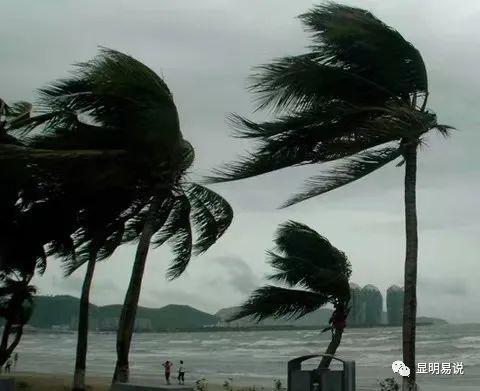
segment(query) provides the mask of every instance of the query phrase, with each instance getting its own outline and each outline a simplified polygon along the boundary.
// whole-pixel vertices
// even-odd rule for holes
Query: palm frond
[[[222,197],[213,191],[205,187],[195,183],[190,183],[184,186],[185,192],[189,198],[192,209],[191,217],[194,227],[198,234],[193,250],[195,255],[199,255],[209,249],[225,232],[231,224],[233,217],[233,210],[229,203]]]
[[[154,223],[154,231],[157,232],[163,227],[170,216],[174,202],[173,198],[170,194],[166,196],[162,195],[156,195],[156,197],[160,197],[164,200],[161,201],[161,207],[158,213],[153,216],[151,215],[150,206],[152,202],[156,202],[156,200],[152,198],[145,201],[140,201],[137,206],[133,206],[134,209],[132,214],[128,216],[128,219],[125,226],[125,231],[123,237],[123,243],[127,243],[138,239],[142,231],[142,230],[148,219],[153,219]],[[158,246],[164,243],[157,243]]]
[[[120,221],[115,225],[115,230],[113,227],[109,227],[109,229],[114,231],[103,241],[101,246],[97,254],[97,260],[100,261],[109,258],[122,243],[123,241],[123,236],[125,232],[125,224]]]
[[[331,169],[323,174],[310,178],[307,182],[303,191],[297,194],[285,202],[281,207],[287,207],[325,193],[360,179],[396,159],[402,154],[402,149],[397,146],[388,146],[380,149],[367,150],[343,161],[335,167]]]
[[[278,120],[260,123],[256,123],[238,116],[234,117],[239,137],[258,139],[259,145],[255,151],[219,169],[214,170],[213,175],[206,178],[207,184],[248,178],[292,166],[333,161],[355,155],[369,149],[397,140],[418,138],[436,124],[436,117],[432,113],[415,111],[407,105],[391,104],[382,106],[324,105],[308,111],[295,113],[281,117]]]
[[[449,137],[452,131],[457,129],[453,127],[448,125],[437,124],[435,127],[435,128],[441,135],[445,137]]]
[[[15,129],[22,126],[22,124],[27,123],[30,119],[32,110],[32,106],[30,102],[20,101],[22,102],[17,102],[9,106],[5,106],[4,112],[6,119],[6,127],[8,131]]]
[[[211,184],[239,180],[256,176],[302,163],[305,159],[305,155],[293,147],[284,154],[271,154],[258,151],[251,153],[239,158],[236,162],[227,163],[221,168],[213,170],[212,175],[205,177],[205,184]]]
[[[192,230],[190,222],[191,206],[189,199],[184,193],[177,197],[172,207],[171,213],[163,226],[155,236],[152,243],[155,248],[167,242],[171,245],[171,249],[175,256],[167,272],[167,278],[171,280],[179,277],[185,270],[191,258],[193,245]]]
[[[299,318],[318,309],[329,301],[328,297],[317,293],[300,290],[289,289],[268,285],[254,291],[251,296],[246,302],[242,304],[240,311],[230,318],[228,321],[237,320],[246,317],[251,317],[259,321],[269,317],[278,318],[284,317],[287,318]]]
[[[359,104],[363,103],[384,102],[391,98],[394,94],[375,82],[367,79],[360,75],[338,66],[332,66],[322,61],[322,56],[315,52],[302,55],[286,57],[275,60],[271,63],[256,68],[256,72],[252,77],[252,83],[249,89],[257,95],[257,110],[271,108],[275,111],[294,109],[296,111],[309,109],[322,102],[347,102]]]
[[[345,254],[334,246],[324,237],[306,225],[293,221],[289,221],[279,226],[274,239],[276,252],[272,251],[268,252],[269,262],[274,269],[274,273],[270,275],[269,279],[283,282],[293,287],[300,285],[314,292],[337,296],[341,296],[343,287],[347,285],[351,272],[351,266]]]
[[[180,139],[178,116],[171,93],[165,82],[148,67],[128,55],[110,49],[102,48],[99,55],[89,62],[77,64],[77,71],[69,78],[58,81],[40,90],[39,107],[47,113],[57,113],[45,123],[45,132],[55,133],[66,128],[74,129],[78,122],[78,114],[81,113],[89,118],[91,122],[108,129],[116,129],[118,138],[123,138],[124,142],[133,141],[140,142],[139,136],[150,137],[150,142],[161,140]],[[136,134],[131,131],[132,127],[136,129]]]
[[[125,157],[126,153],[124,150],[92,150],[88,149],[66,150],[42,149],[37,149],[11,144],[0,144],[0,160],[28,160],[36,162],[41,162],[56,161],[68,159],[71,160],[92,159],[112,159]]]
[[[335,3],[329,3],[315,7],[300,17],[306,28],[312,35],[314,42],[311,50],[319,54],[326,64],[347,70],[384,88],[408,103],[412,94],[418,92],[426,94],[428,90],[428,84],[426,70],[423,60],[418,50],[410,43],[404,39],[400,33],[385,24],[369,12],[365,10]]]

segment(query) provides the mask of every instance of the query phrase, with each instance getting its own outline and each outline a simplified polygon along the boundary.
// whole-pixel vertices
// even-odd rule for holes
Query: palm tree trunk
[[[73,383],[73,391],[85,391],[86,360],[88,345],[89,319],[89,296],[96,263],[96,251],[92,251],[89,260],[87,264],[87,268],[82,288],[79,311],[78,331],[76,355],[75,369]]]
[[[319,368],[328,368],[332,360],[331,356],[335,355],[336,351],[340,345],[343,333],[343,329],[335,329],[330,342],[325,352],[325,355],[330,355],[322,357],[321,361],[319,365]]]
[[[13,352],[16,347],[20,341],[21,337],[23,333],[23,325],[18,325],[15,330],[15,338],[9,346],[8,344],[10,335],[12,332],[12,323],[9,321],[7,321],[4,327],[2,338],[0,346],[0,368],[3,366]]]
[[[9,358],[19,343],[23,334],[23,325],[18,325],[15,332],[15,337],[10,346],[8,346],[7,350],[5,355],[8,360],[8,356]],[[4,362],[0,364],[2,365],[5,363]]]
[[[151,239],[156,230],[157,225],[156,222],[157,215],[162,203],[159,198],[154,198],[151,203],[147,218],[143,227],[138,244],[131,276],[121,313],[117,333],[117,360],[112,383],[120,382],[125,383],[129,381],[129,365],[128,358],[132,335],[134,330],[135,320],[141,288],[142,281]]]
[[[413,391],[417,389],[415,379],[416,372],[415,359],[416,315],[417,300],[416,295],[417,269],[418,243],[416,201],[416,181],[417,159],[417,143],[405,144],[405,151],[404,155],[405,163],[405,217],[406,239],[406,251],[404,275],[404,298],[403,321],[403,361],[410,370],[410,376],[403,378],[402,391]]]
[[[11,322],[7,319],[4,326],[2,337],[0,345],[0,367],[4,365],[8,358],[8,353],[7,355],[9,337],[11,332]]]

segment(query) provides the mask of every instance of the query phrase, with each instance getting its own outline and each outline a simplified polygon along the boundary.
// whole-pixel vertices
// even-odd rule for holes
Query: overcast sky
[[[253,109],[253,98],[245,89],[251,68],[279,56],[302,53],[309,40],[296,17],[316,3],[303,0],[128,0],[95,1],[3,0],[0,15],[0,94],[5,100],[32,99],[35,89],[67,73],[73,63],[86,60],[95,55],[100,44],[130,54],[163,76],[173,92],[179,110],[183,134],[196,146],[195,174],[207,174],[211,168],[234,158],[248,147],[247,143],[231,138],[225,118],[231,111],[250,116]],[[359,0],[344,2],[371,10],[386,23],[396,28],[422,52],[428,69],[431,95],[429,107],[438,113],[439,121],[456,127],[458,131],[448,140],[433,134],[420,154],[418,182],[419,246],[419,315],[443,317],[451,321],[480,321],[478,308],[480,264],[479,260],[480,216],[479,202],[480,172],[477,155],[480,138],[479,114],[480,78],[478,71],[480,60],[480,3],[476,0],[432,0]],[[292,169],[236,183],[215,185],[215,189],[230,201],[235,211],[234,223],[224,238],[200,258],[193,259],[186,273],[173,283],[164,278],[170,255],[166,248],[150,252],[140,301],[142,305],[156,307],[171,303],[187,304],[212,313],[220,308],[239,304],[253,289],[263,283],[269,268],[265,262],[265,250],[271,247],[273,233],[278,225],[288,219],[298,220],[318,230],[348,255],[353,267],[352,281],[362,285],[375,284],[384,292],[390,284],[403,284],[404,236],[402,186],[403,169],[392,165],[360,181],[326,195],[284,210],[276,207],[301,185],[303,178],[318,171],[319,167]],[[128,283],[134,252],[134,247],[123,247],[109,260],[98,265],[91,300],[98,304],[121,303]],[[79,294],[84,270],[64,280],[58,263],[52,259],[45,275],[35,281],[42,294]]]

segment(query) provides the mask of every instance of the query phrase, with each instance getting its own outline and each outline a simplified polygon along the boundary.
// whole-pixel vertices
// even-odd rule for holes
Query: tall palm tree
[[[351,273],[351,267],[346,255],[331,244],[328,240],[306,225],[294,221],[290,221],[281,225],[277,231],[275,238],[275,250],[268,252],[269,263],[274,269],[274,273],[267,278],[274,281],[286,284],[289,288],[268,285],[255,290],[239,311],[229,320],[236,320],[249,316],[260,321],[269,317],[291,317],[299,318],[320,308],[329,303],[335,306],[331,321],[332,338],[320,363],[319,367],[328,368],[332,359],[329,355],[334,355],[341,341],[347,315],[350,298],[349,280]]]
[[[126,237],[127,241],[141,232],[130,280],[120,318],[117,336],[117,361],[112,382],[129,382],[129,362],[128,358],[143,277],[150,243],[156,248],[169,241],[174,257],[167,273],[168,279],[172,280],[179,277],[184,272],[190,261],[192,255],[199,255],[207,251],[225,232],[233,219],[233,210],[226,200],[211,190],[196,183],[188,181],[179,176],[177,185],[167,194],[163,196],[162,200],[154,198],[150,205],[138,219],[131,221]],[[194,231],[197,235],[194,239]]]
[[[283,206],[289,206],[348,184],[398,159],[405,165],[405,211],[406,221],[405,292],[403,334],[403,361],[411,368],[415,368],[416,288],[418,244],[415,189],[417,149],[426,134],[434,128],[446,136],[451,128],[437,123],[436,115],[427,109],[428,85],[426,68],[419,51],[396,31],[365,10],[332,3],[313,8],[299,17],[312,37],[312,44],[305,54],[281,58],[259,68],[252,81],[251,90],[258,94],[258,109],[272,108],[277,115],[275,120],[258,123],[236,115],[232,118],[238,137],[255,139],[259,145],[256,150],[239,161],[217,171],[210,182],[221,182],[251,177],[287,167],[336,161],[336,165],[309,179],[303,191],[289,199]],[[404,380],[404,389],[411,390],[415,388],[415,370]]]

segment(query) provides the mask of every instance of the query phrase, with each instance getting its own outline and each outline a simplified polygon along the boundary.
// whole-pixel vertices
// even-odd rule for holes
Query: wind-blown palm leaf
[[[172,95],[164,81],[150,69],[140,62],[125,54],[104,48],[98,56],[89,62],[78,64],[76,73],[71,77],[55,83],[41,90],[40,108],[46,113],[56,113],[45,124],[44,133],[56,134],[67,129],[75,129],[80,125],[85,125],[79,118],[80,114],[84,115],[93,125],[116,131],[116,137],[109,138],[113,148],[120,143],[128,150],[136,150],[143,148],[143,152],[158,154],[168,146],[179,142],[181,138],[177,111],[173,101]],[[82,133],[71,132],[70,138],[85,137]]]
[[[310,312],[314,311],[328,303],[329,297],[321,294],[307,291],[282,288],[274,286],[268,285],[254,291],[251,296],[242,306],[239,312],[238,312],[227,321],[237,320],[245,317],[250,316],[259,321],[269,317],[280,318],[280,317],[295,318],[299,318]]]
[[[275,271],[267,277],[271,280],[284,283],[291,289],[272,286],[270,285],[257,289],[242,306],[240,311],[231,318],[234,320],[250,316],[260,321],[269,317],[301,317],[329,303],[336,305],[340,303],[348,303],[350,296],[348,281],[351,273],[351,266],[345,254],[332,245],[328,240],[306,225],[293,221],[289,221],[279,226],[275,236],[275,251],[268,252],[269,262]],[[301,286],[304,290],[296,288]]]
[[[269,263],[274,267],[279,270],[267,276],[269,280],[278,282],[293,287],[300,287],[318,292],[322,292],[329,295],[340,295],[341,291],[349,288],[345,283],[345,276],[339,269],[323,268],[316,265],[312,265],[304,259],[291,256],[283,257],[269,251]]]
[[[325,106],[303,113],[295,113],[277,120],[258,124],[240,117],[235,117],[238,136],[259,139],[260,145],[257,150],[236,162],[227,164],[222,168],[214,171],[214,176],[207,178],[207,182],[211,183],[242,179],[293,166],[327,162],[349,157],[373,147],[404,138],[418,137],[436,125],[436,117],[432,113],[415,111],[404,105],[373,106],[363,107],[348,105]]]
[[[419,51],[410,43],[404,39],[400,33],[385,24],[369,12],[361,9],[333,3],[328,3],[314,8],[299,17],[314,38],[313,52],[321,54],[321,58],[329,65],[340,67],[375,83],[408,102],[410,94],[417,92],[427,93],[428,89],[428,84],[425,66]]]
[[[268,277],[272,280],[282,281],[293,287],[299,285],[316,292],[321,292],[331,295],[338,295],[338,291],[343,288],[351,273],[349,264],[346,255],[331,244],[328,240],[306,225],[293,221],[288,221],[280,226],[276,233],[274,241],[277,253],[273,251],[268,252],[269,262],[276,271]]]
[[[303,55],[287,57],[275,60],[270,64],[258,67],[257,72],[252,78],[252,83],[249,89],[257,94],[257,110],[271,107],[276,111],[285,109],[308,110],[320,102],[337,101],[345,101],[358,104],[369,102],[383,102],[392,97],[393,93],[371,80],[366,79],[360,75],[338,66],[332,66],[322,62],[318,53],[314,52]]]
[[[437,124],[435,127],[435,128],[439,133],[445,137],[451,136],[450,135],[452,130],[456,130],[456,128],[448,125]]]
[[[185,186],[185,192],[192,206],[192,212],[191,217],[194,227],[198,234],[193,249],[195,255],[198,255],[208,250],[225,232],[232,222],[233,216],[233,210],[226,200],[218,194],[205,187],[195,183],[190,183]]]
[[[341,162],[337,166],[322,174],[311,178],[306,182],[304,190],[291,198],[284,203],[281,207],[286,207],[325,193],[360,179],[373,172],[379,168],[400,157],[402,153],[402,149],[398,146],[390,147],[389,146],[379,149],[369,150],[358,154]]]
[[[167,279],[174,279],[178,277],[183,273],[191,258],[192,252],[192,240],[193,242],[191,223],[190,224],[191,206],[190,201],[186,195],[182,194],[175,199],[171,212],[166,222],[159,232],[156,234],[152,243],[154,247],[158,247],[168,241],[175,256],[167,272]]]
[[[7,105],[0,99],[0,105],[4,106],[3,113],[6,118],[6,127],[7,131],[21,127],[24,123],[29,121],[30,119],[32,109],[32,105],[28,102],[23,101],[15,103],[9,106]]]
[[[120,158],[127,153],[123,150],[91,150],[87,149],[67,150],[59,150],[39,149],[10,144],[0,144],[0,160],[27,160],[36,162],[53,160],[57,161],[62,160],[69,159],[73,160],[78,159],[107,159],[111,160]]]
[[[149,205],[155,200],[150,199],[145,202],[140,202],[137,206],[138,210],[130,216],[129,216],[125,226],[125,230],[122,242],[127,243],[138,239],[144,225],[150,217],[154,223],[154,231],[156,232],[164,226],[171,213],[174,202],[174,198],[170,193],[166,194],[160,194],[158,193],[154,196],[163,199],[161,208],[159,212],[156,216],[151,216],[149,213]]]

